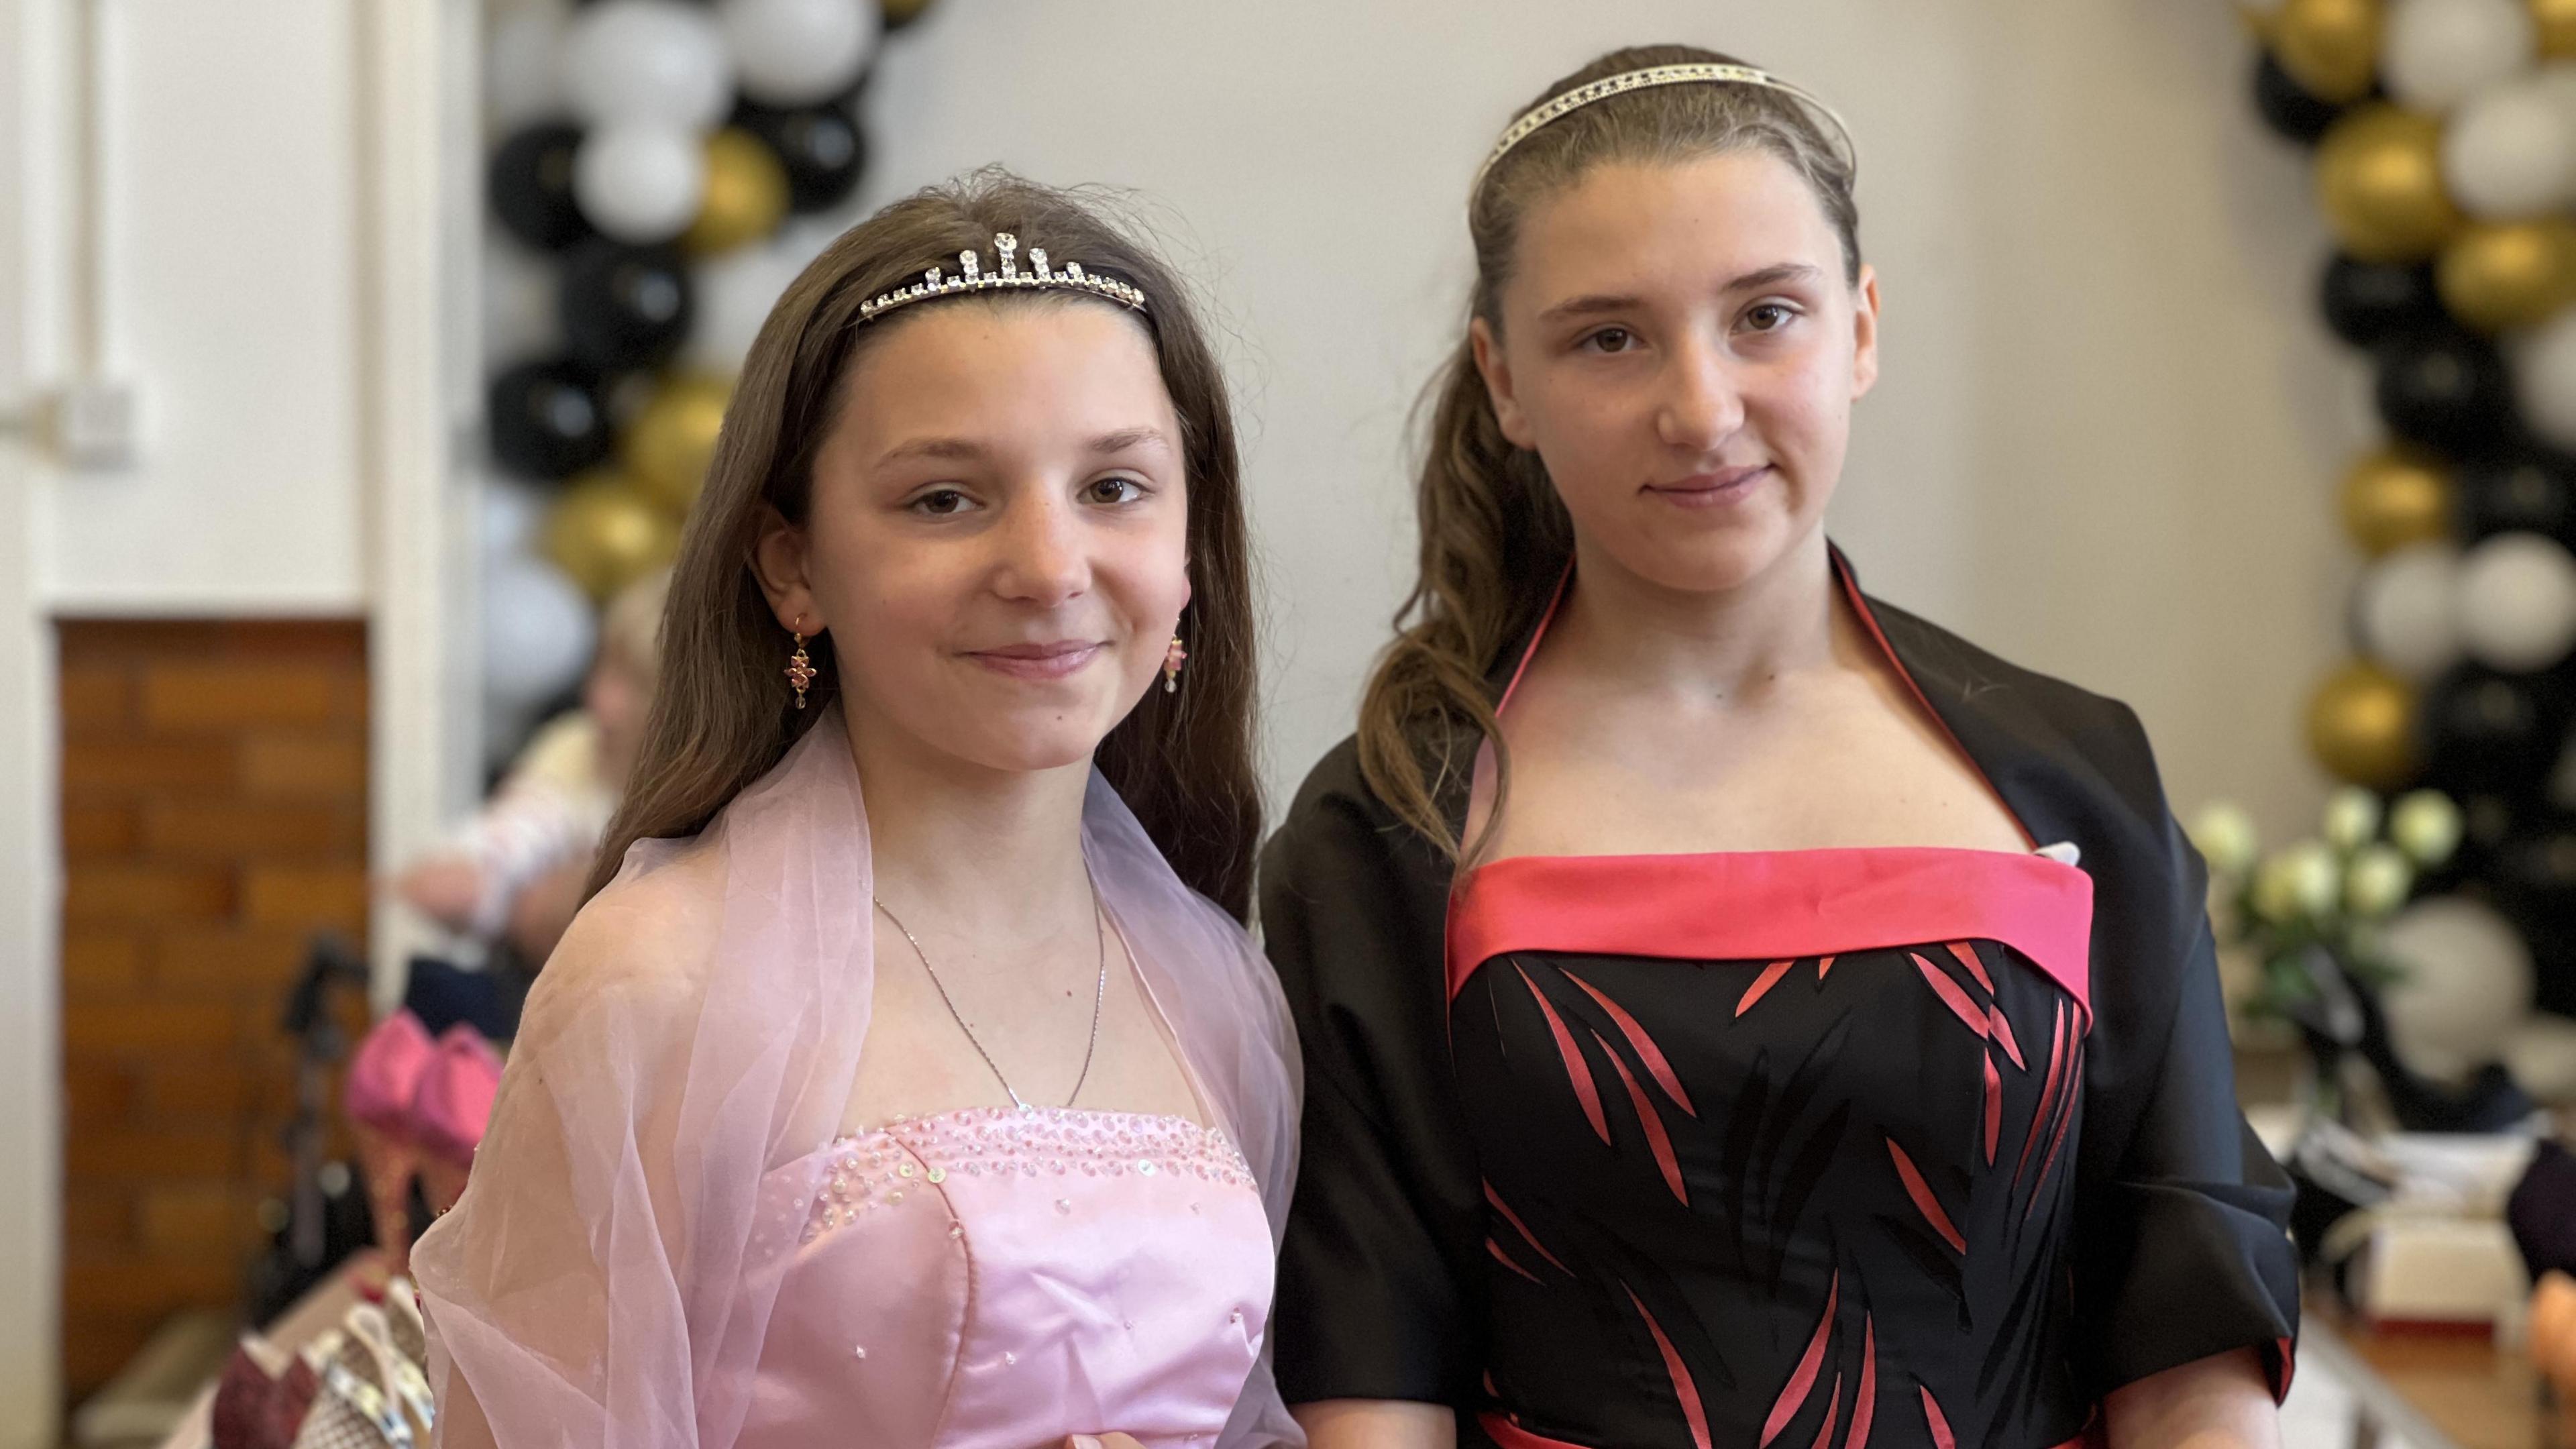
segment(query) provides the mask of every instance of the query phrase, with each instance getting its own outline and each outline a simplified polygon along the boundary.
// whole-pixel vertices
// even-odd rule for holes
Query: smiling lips
[[[1687,508],[1707,508],[1724,507],[1739,502],[1750,494],[1755,484],[1771,472],[1770,465],[1753,465],[1716,470],[1690,476],[1669,483],[1649,484],[1642,490],[1677,506]]]
[[[1101,641],[1063,640],[1050,642],[1017,644],[966,653],[967,657],[989,669],[1012,678],[1034,681],[1062,680],[1080,671],[1108,647]]]

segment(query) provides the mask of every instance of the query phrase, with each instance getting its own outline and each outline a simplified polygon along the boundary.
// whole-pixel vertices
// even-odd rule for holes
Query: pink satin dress
[[[749,1448],[1036,1449],[1075,1433],[1125,1432],[1158,1449],[1213,1445],[1259,1355],[1273,1286],[1273,1246],[1261,1199],[1245,1161],[1223,1135],[1180,1118],[1062,1109],[973,1109],[902,1120],[829,1146],[827,1175],[779,1294],[742,1443]]]

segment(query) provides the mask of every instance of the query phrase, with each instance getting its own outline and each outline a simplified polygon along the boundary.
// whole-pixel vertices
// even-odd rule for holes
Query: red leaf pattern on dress
[[[1891,1137],[1885,1140],[1903,1186],[1929,1225],[1956,1252],[1965,1253],[1964,1239],[1941,1206],[1929,1185],[1900,1145]]]
[[[1948,949],[1965,967],[1990,998],[1995,994],[1994,986],[1981,961],[1971,945],[1963,941],[1949,943]]]
[[[1539,1008],[1561,1054],[1570,1082],[1584,1114],[1598,1137],[1607,1146],[1611,1139],[1596,1085],[1574,1039],[1557,1013],[1531,980],[1526,970],[1515,966],[1516,970]]]
[[[1813,1335],[1790,1378],[1783,1387],[1766,1421],[1760,1444],[1767,1446],[1788,1426],[1809,1395],[1820,1372],[1832,1330],[1839,1294],[1839,1271],[1830,1282],[1826,1304]]]
[[[1663,1360],[1677,1400],[1691,1433],[1695,1449],[1711,1449],[1711,1442],[1703,1404],[1693,1380],[1680,1356],[1651,1313],[1633,1291],[1622,1284],[1623,1288],[1643,1320]]]
[[[1926,981],[1947,1007],[1982,1040],[1989,1036],[1990,1028],[1984,1013],[1977,1009],[1961,987],[1927,959],[1919,954],[1909,953]]]
[[[1640,1024],[1615,1002],[1571,971],[1561,971],[1562,975],[1592,998],[1612,1020],[1637,1054],[1651,1076],[1665,1093],[1688,1115],[1696,1117],[1696,1110],[1664,1054]]]
[[[1521,1219],[1501,1198],[1489,1181],[1482,1184],[1487,1201],[1537,1254],[1560,1272],[1571,1274],[1571,1270],[1540,1242]]]
[[[1594,1038],[1609,1058],[1627,1093],[1638,1116],[1652,1154],[1676,1200],[1687,1206],[1689,1201],[1678,1162],[1667,1132],[1642,1088],[1615,1052],[1595,1033]]]
[[[1945,1416],[1927,1386],[1918,1386],[1921,1396],[1930,1435],[1937,1449],[1955,1449],[1955,1438]]]
[[[1781,961],[1767,965],[1741,997],[1735,1009],[1735,1016],[1742,1017],[1764,995],[1785,976],[1795,962]]]

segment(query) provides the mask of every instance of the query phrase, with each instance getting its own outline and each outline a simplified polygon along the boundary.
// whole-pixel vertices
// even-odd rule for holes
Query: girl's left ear
[[[1854,354],[1852,398],[1857,401],[1873,388],[1879,374],[1878,347],[1880,296],[1874,269],[1864,264],[1854,290]]]
[[[830,625],[820,615],[809,577],[809,551],[805,532],[788,523],[774,507],[763,505],[760,529],[752,550],[751,564],[780,627],[810,636],[824,632]]]

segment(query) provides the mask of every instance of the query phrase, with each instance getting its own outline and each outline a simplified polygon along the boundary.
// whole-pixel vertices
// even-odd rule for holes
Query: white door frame
[[[32,447],[36,392],[61,370],[68,193],[66,187],[72,9],[61,0],[0,0],[0,412],[10,426],[0,437],[0,1449],[51,1449],[59,1432],[62,1137],[58,926],[61,880],[58,822],[58,699],[52,632],[43,596],[42,519],[46,465]]]

